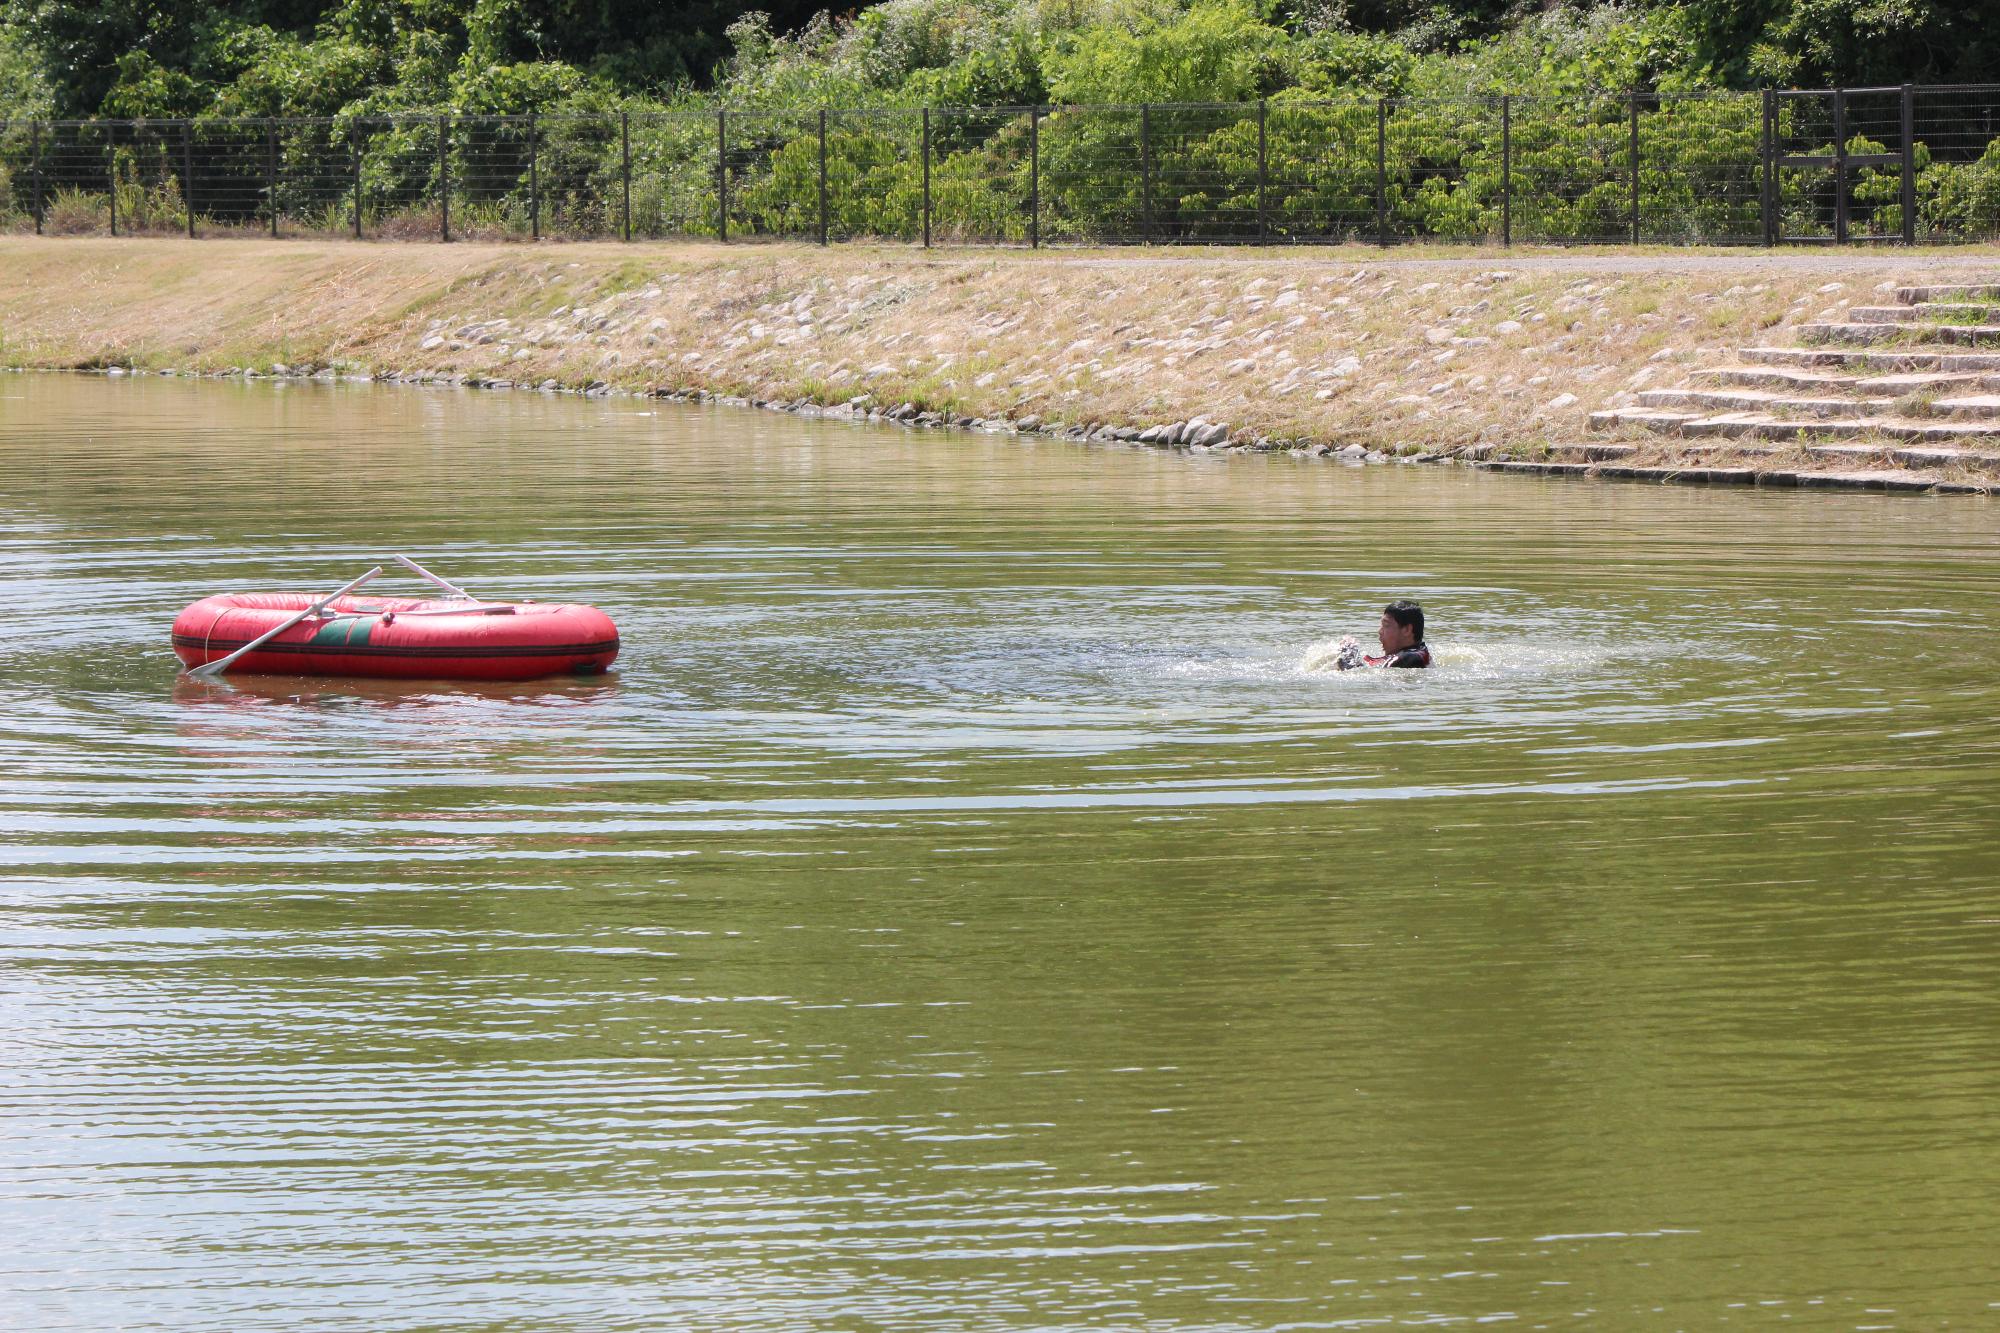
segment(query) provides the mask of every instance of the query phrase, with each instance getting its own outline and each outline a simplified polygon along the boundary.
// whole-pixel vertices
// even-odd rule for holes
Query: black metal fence
[[[0,122],[0,229],[48,234],[335,235],[405,239],[664,238],[858,240],[994,244],[1593,243],[1737,244],[1976,241],[2000,236],[2000,84],[1715,94],[1312,101],[1283,97],[1260,103],[680,112],[508,117],[437,114],[328,119]]]

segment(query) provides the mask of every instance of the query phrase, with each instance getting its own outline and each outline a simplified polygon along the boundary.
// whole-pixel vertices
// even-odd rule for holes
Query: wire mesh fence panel
[[[194,235],[203,236],[268,233],[271,166],[270,138],[262,121],[224,120],[196,120],[183,125],[180,147],[183,199],[192,214]]]
[[[1763,98],[1756,94],[1729,94],[1717,96],[1657,98],[1642,102],[1638,119],[1640,240],[1671,244],[1756,244],[1764,238],[1763,179]]]
[[[1912,113],[1917,203],[1916,235],[1934,241],[1981,241],[2000,236],[2000,84],[1913,90]]]
[[[748,111],[728,113],[724,171],[729,239],[817,239],[819,234],[819,117],[815,111]]]
[[[617,116],[543,116],[536,121],[534,192],[538,216],[524,217],[530,231],[538,227],[541,235],[577,238],[601,238],[622,235],[625,221],[624,160],[627,127]]]
[[[1902,237],[1903,103],[1901,88],[1846,89],[1841,95],[1841,146],[1845,175],[1847,239],[1857,241],[1897,240]]]
[[[1046,118],[1038,109],[1023,107],[937,108],[929,111],[929,237],[935,243],[1024,244],[1039,241],[1036,215],[1040,182],[1036,170]]]
[[[1381,131],[1383,234],[1390,239],[1476,242],[1499,238],[1502,228],[1501,111],[1498,99],[1461,101],[1413,100],[1389,101]]]
[[[1510,212],[1513,237],[1524,241],[1571,243],[1630,241],[1634,234],[1634,193],[1637,102],[1624,96],[1604,95],[1585,98],[1514,97],[1508,107]]]
[[[1253,243],[1260,238],[1259,118],[1257,105],[1158,104],[1147,108],[1150,167],[1150,239],[1157,243]]]
[[[1122,106],[1053,107],[1042,118],[1039,126],[1041,237],[1045,242],[1081,244],[1149,243],[1152,239],[1150,114],[1147,108]]]
[[[45,234],[74,235],[99,234],[115,229],[111,185],[111,124],[105,123],[52,122],[44,124],[40,156],[41,215]]]
[[[296,232],[335,236],[351,234],[355,201],[354,186],[355,145],[341,124],[329,118],[279,120],[270,127],[271,140],[267,148],[275,147],[272,188],[279,233]]]
[[[31,232],[35,229],[37,214],[34,166],[40,127],[31,122],[0,120],[0,232]]]
[[[2000,235],[2000,85],[1669,95],[1619,93],[1494,98],[1313,101],[1283,95],[1266,103],[622,113],[506,117],[403,114],[347,119],[0,122],[0,232],[375,235],[392,239],[667,236],[1006,244],[1338,243],[1350,241],[1755,243],[1760,241],[1979,240]]]
[[[823,162],[826,194],[827,240],[917,240],[921,237],[923,216],[923,113],[916,110],[834,110],[826,112]]]
[[[1835,169],[1835,97],[1831,91],[1787,91],[1776,94],[1772,143],[1774,163],[1776,239],[1784,242],[1835,240],[1841,204]]]
[[[1298,103],[1281,100],[1270,102],[1265,115],[1264,136],[1263,239],[1271,242],[1332,243],[1374,238],[1377,228],[1377,149],[1382,120],[1378,101],[1370,99],[1339,103]]]
[[[440,116],[360,117],[350,127],[361,149],[359,168],[361,229],[366,236],[400,240],[439,240],[448,224],[440,189],[449,164],[441,159],[440,147],[449,149],[450,129]]]
[[[539,204],[539,156],[541,125],[527,117],[459,117],[452,122],[447,166],[451,229],[453,238],[487,240],[524,239],[534,234],[537,224],[533,212]]]
[[[718,125],[716,116],[699,113],[664,113],[632,116],[630,126],[632,154],[632,234],[647,237],[716,237],[718,220]]]
[[[179,144],[179,122],[137,121],[110,124],[105,127],[111,174],[107,215],[115,215],[119,234],[140,235],[176,234],[184,231],[187,218],[182,195],[182,180],[172,149]]]

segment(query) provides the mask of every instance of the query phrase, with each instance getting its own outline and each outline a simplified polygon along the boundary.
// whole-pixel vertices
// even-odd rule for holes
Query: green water
[[[1285,1329],[1390,1325],[1989,1327],[2000,1321],[2000,816],[2000,511],[1984,500],[1711,492],[1264,460],[1218,460],[797,422],[767,414],[414,389],[246,386],[4,375],[0,376],[0,1317],[6,1328]],[[333,587],[399,549],[489,596],[592,601],[618,620],[627,647],[608,679],[483,688],[267,681],[180,686],[166,628],[181,605],[217,590]],[[1343,677],[1305,669],[1315,649],[1403,594],[1430,608],[1438,670]]]

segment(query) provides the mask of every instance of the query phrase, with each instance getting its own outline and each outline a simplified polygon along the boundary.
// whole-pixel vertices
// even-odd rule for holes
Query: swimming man
[[[1423,668],[1431,666],[1431,656],[1424,642],[1425,617],[1421,606],[1413,601],[1399,599],[1385,607],[1379,626],[1378,636],[1383,655],[1364,655],[1357,641],[1350,636],[1341,640],[1337,666],[1340,671],[1362,667]]]

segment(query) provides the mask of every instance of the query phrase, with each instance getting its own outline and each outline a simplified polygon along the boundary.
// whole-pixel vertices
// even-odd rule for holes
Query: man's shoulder
[[[1397,651],[1385,665],[1400,668],[1423,668],[1431,666],[1431,656],[1426,646],[1420,644]]]

